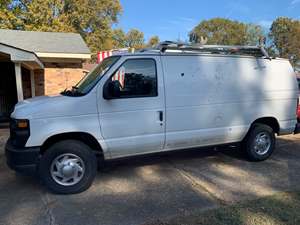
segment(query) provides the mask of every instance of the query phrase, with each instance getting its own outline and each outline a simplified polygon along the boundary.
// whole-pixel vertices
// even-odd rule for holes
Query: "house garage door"
[[[14,71],[14,64],[10,62],[0,62],[0,121],[6,120],[10,117],[9,116],[12,111],[14,106],[17,102],[17,95]]]

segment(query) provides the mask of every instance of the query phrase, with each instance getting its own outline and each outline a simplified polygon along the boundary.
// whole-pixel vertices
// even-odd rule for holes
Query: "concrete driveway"
[[[87,191],[81,194],[69,196],[52,195],[34,178],[21,176],[8,169],[5,163],[4,152],[4,145],[9,131],[1,129],[0,134],[0,224],[10,225],[45,224],[56,224],[69,225],[82,224],[87,225],[91,224],[112,225],[138,225],[162,219],[166,219],[180,215],[187,215],[192,212],[233,203],[239,201],[270,195],[276,192],[296,189],[300,189],[300,135],[279,137],[277,150],[269,161],[257,163],[247,162],[236,148],[223,148],[216,150],[208,149],[204,150],[179,152],[162,156],[153,156],[128,160],[108,165],[104,170],[100,171],[92,187]]]

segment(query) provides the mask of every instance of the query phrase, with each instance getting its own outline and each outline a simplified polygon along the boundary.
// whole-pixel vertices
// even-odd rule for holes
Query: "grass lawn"
[[[225,206],[217,209],[209,210],[201,213],[189,215],[191,216],[174,218],[167,222],[160,222],[150,224],[152,225],[201,225],[205,224],[210,225],[284,225],[300,225],[300,191],[298,192],[291,192],[279,193],[272,196],[237,204],[230,206]]]

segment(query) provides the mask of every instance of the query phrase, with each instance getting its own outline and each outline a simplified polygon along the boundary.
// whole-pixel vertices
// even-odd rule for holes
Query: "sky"
[[[255,23],[261,25],[265,30],[269,29],[273,20],[280,16],[290,17],[296,19],[300,19],[300,0],[206,0],[208,1],[200,0],[120,0],[123,8],[123,12],[119,18],[119,22],[116,27],[121,28],[127,31],[132,28],[136,28],[144,32],[146,42],[151,36],[158,35],[162,41],[167,40],[188,40],[188,34],[200,21],[210,19],[215,17],[219,17],[242,21],[248,23]]]

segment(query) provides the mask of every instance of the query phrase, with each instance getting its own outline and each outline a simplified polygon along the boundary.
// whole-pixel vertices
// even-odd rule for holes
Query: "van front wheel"
[[[39,173],[40,177],[46,186],[48,188],[55,193],[62,194],[73,194],[82,192],[90,187],[96,175],[97,169],[97,162],[96,157],[88,146],[83,143],[79,141],[73,140],[65,140],[57,143],[50,147],[41,158],[39,166]]]
[[[252,161],[261,161],[265,160],[269,158],[273,152],[275,147],[275,134],[273,130],[270,126],[262,124],[254,124],[253,126],[246,137],[243,143],[243,147],[246,152],[248,158]]]

